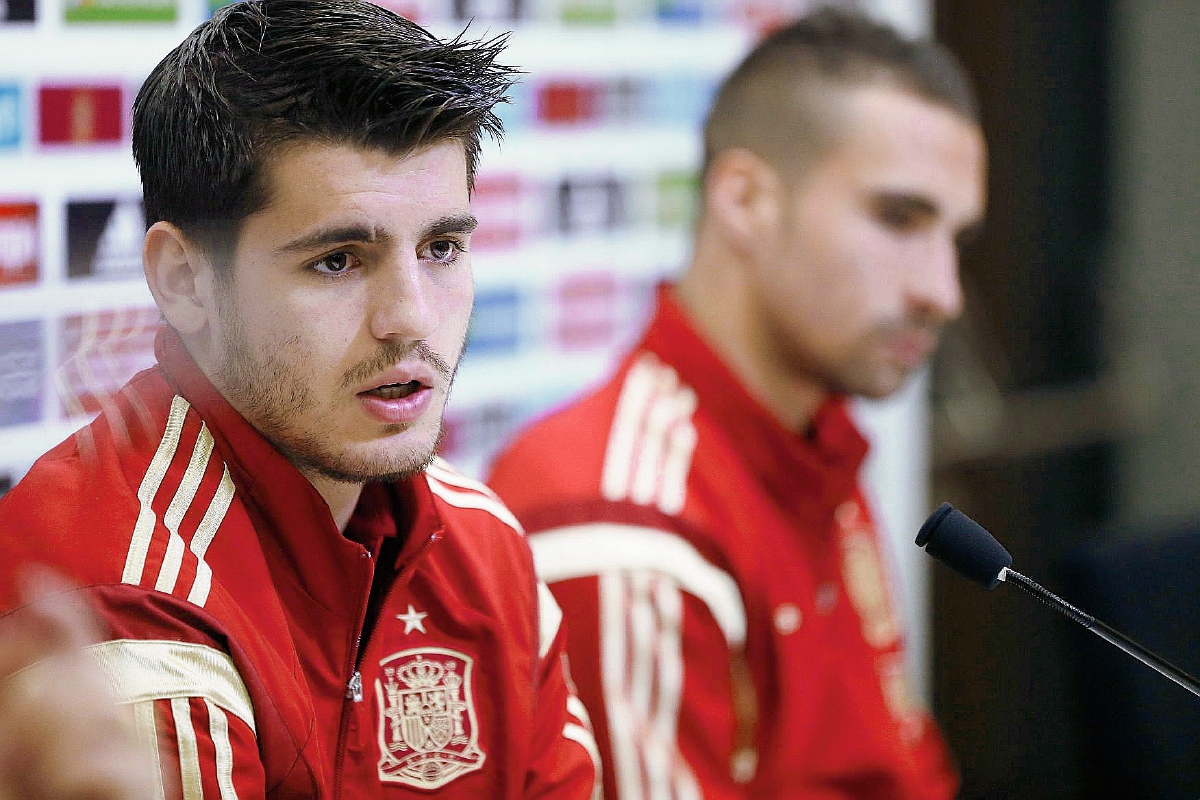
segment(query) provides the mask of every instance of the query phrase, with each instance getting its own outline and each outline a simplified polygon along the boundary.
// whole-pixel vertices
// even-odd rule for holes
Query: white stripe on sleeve
[[[242,720],[251,730],[255,730],[254,714],[249,694],[231,658],[217,649],[204,645],[173,641],[147,640],[112,640],[88,646],[86,650],[94,656],[107,677],[120,703],[131,704],[161,699],[204,698]]]
[[[175,697],[170,702],[177,740],[179,756],[180,777],[182,786],[183,800],[203,800],[203,790],[197,740],[191,716],[190,701],[185,697]]]

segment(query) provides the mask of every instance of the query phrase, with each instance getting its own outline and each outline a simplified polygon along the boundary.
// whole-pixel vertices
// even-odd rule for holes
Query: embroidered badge
[[[425,789],[436,789],[466,773],[480,769],[487,757],[478,744],[478,730],[471,690],[473,658],[449,649],[429,647],[407,650],[394,654],[381,662],[382,680],[376,679],[375,686],[380,711],[378,732],[381,756],[378,766],[380,780]]]
[[[868,522],[858,510],[857,504],[845,503],[838,511],[837,517],[841,532],[842,570],[847,593],[862,622],[862,633],[868,643],[879,650],[892,646],[900,636],[900,625],[890,600],[886,574]]]

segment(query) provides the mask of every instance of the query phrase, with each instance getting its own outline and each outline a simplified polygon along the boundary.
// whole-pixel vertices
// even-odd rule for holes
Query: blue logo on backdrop
[[[498,287],[482,290],[477,293],[469,331],[469,352],[480,355],[497,355],[515,352],[519,346],[521,299],[516,287]]]
[[[0,149],[15,148],[20,144],[21,136],[20,91],[17,85],[4,83],[0,83]]]
[[[36,320],[0,324],[0,427],[35,422],[40,420],[45,359],[42,344],[41,322]]]

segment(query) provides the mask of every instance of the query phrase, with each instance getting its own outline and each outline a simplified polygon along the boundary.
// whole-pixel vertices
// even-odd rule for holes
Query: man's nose
[[[936,237],[913,272],[910,285],[910,300],[922,311],[943,320],[954,319],[962,313],[964,303],[959,271],[959,260],[957,244],[951,236]]]
[[[422,340],[431,335],[438,325],[438,313],[432,297],[433,284],[414,253],[394,258],[377,271],[371,287],[370,305],[371,309],[370,329],[376,339]]]

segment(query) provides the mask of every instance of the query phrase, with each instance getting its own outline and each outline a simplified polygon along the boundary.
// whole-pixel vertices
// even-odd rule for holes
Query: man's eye
[[[319,273],[326,275],[336,275],[344,273],[355,266],[356,260],[350,253],[344,252],[337,252],[324,257],[312,263],[312,268]]]
[[[888,227],[899,230],[909,229],[917,225],[918,215],[913,210],[904,208],[884,206],[877,211],[878,217],[881,223]]]
[[[450,239],[442,239],[440,240],[435,240],[429,244],[428,249],[430,258],[437,261],[447,263],[453,262],[465,248],[458,242]]]

